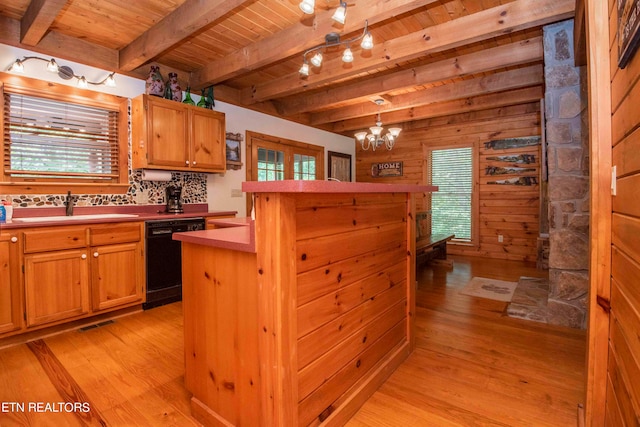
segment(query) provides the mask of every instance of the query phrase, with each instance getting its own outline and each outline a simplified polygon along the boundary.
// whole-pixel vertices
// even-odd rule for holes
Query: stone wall
[[[545,96],[545,109],[548,175],[549,225],[549,273],[550,287],[548,303],[548,323],[580,328],[586,328],[588,287],[589,213],[589,193],[588,130],[586,100],[586,69],[574,67],[573,19],[544,27],[544,48],[546,89]]]

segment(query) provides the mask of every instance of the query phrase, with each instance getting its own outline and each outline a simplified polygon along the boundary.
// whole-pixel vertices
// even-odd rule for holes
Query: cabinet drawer
[[[100,226],[96,226],[90,227],[90,245],[93,246],[132,242],[139,242],[142,238],[142,229],[140,223],[119,223]]]
[[[38,230],[32,230],[24,231],[24,253],[44,252],[54,250],[61,250],[85,247],[87,244],[86,227],[60,227],[58,228],[50,228]]]

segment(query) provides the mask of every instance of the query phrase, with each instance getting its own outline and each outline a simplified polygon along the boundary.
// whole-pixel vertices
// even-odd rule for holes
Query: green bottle
[[[202,93],[201,97],[197,105],[199,107],[207,108],[206,101],[205,89],[202,89],[201,93]]]
[[[185,98],[183,101],[183,103],[190,105],[195,105],[195,104],[190,95],[190,86],[188,86],[185,93]]]

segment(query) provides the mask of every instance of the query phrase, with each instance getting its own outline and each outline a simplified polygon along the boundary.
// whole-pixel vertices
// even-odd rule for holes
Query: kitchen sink
[[[77,221],[97,219],[129,218],[138,217],[138,215],[134,214],[118,214],[113,213],[109,214],[87,214],[83,215],[63,216],[52,216],[34,217],[18,218],[14,218],[13,221],[20,222],[38,222]]]

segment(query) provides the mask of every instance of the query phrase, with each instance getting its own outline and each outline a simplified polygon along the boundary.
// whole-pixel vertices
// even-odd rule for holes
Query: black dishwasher
[[[146,301],[143,305],[144,310],[182,300],[181,242],[172,240],[172,233],[200,230],[205,229],[205,221],[203,217],[195,218],[179,218],[145,221],[146,265]]]

